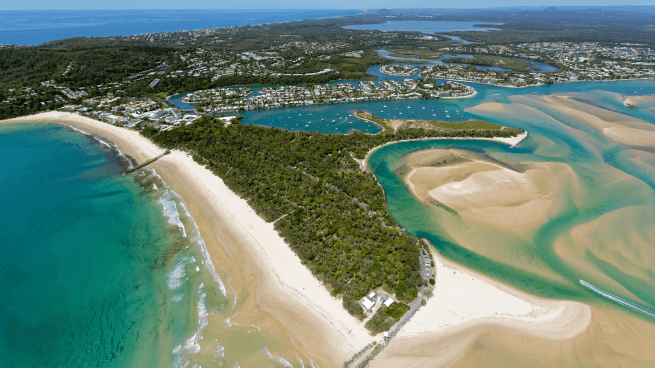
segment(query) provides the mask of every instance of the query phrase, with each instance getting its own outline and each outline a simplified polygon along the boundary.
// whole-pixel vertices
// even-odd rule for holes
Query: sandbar
[[[585,304],[569,301],[554,301],[537,298],[501,284],[442,258],[433,250],[436,274],[436,286],[432,296],[382,352],[371,362],[370,367],[403,367],[448,366],[455,361],[468,349],[471,341],[482,332],[495,329],[515,332],[544,339],[559,340],[571,339],[586,330],[591,320],[591,308]]]

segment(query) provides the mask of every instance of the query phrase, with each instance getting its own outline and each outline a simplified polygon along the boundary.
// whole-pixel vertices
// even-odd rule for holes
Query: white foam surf
[[[101,138],[93,134],[87,132],[81,129],[69,125],[63,124],[72,129],[82,134],[88,136],[111,150],[115,151],[118,155],[127,165],[127,169],[130,170],[133,168],[132,160],[130,160],[124,150],[120,149],[116,143],[112,141],[105,138]]]
[[[631,302],[630,302],[619,297],[602,290],[583,280],[579,280],[579,283],[584,286],[602,296],[624,306],[653,319],[655,319],[655,312]]]
[[[174,269],[169,273],[167,282],[169,290],[176,290],[180,288],[183,284],[186,279],[186,270],[185,263],[187,263],[183,261],[178,263]]]

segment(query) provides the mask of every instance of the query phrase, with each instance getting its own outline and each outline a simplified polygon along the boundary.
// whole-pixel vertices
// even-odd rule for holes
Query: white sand
[[[369,364],[370,368],[387,367],[447,367],[454,363],[470,348],[469,344],[478,335],[490,330],[508,330],[531,336],[553,340],[563,340],[572,338],[584,332],[590,325],[592,318],[591,308],[584,304],[566,301],[551,301],[539,299],[505,286],[446,261],[441,260],[433,249],[437,274],[434,295],[415,315],[381,353]]]
[[[401,338],[446,330],[448,328],[476,322],[489,322],[507,324],[529,329],[528,333],[542,337],[563,339],[572,337],[584,331],[591,320],[590,308],[586,305],[574,302],[542,300],[509,288],[497,282],[474,273],[464,268],[440,259],[438,252],[432,251],[435,256],[436,283],[433,296],[404,327],[397,337]],[[571,317],[580,314],[585,317],[571,324]]]
[[[64,124],[83,130],[88,133],[97,134],[113,140],[124,150],[139,162],[143,162],[164,152],[164,150],[158,147],[135,131],[118,127],[105,123],[74,113],[52,111],[1,121],[5,123],[10,122],[48,122]]]
[[[445,137],[430,137],[414,139],[402,140],[395,141],[386,143],[375,147],[370,150],[366,155],[363,162],[367,170],[368,168],[368,159],[372,153],[380,148],[388,145],[395,144],[401,142],[415,141],[426,140],[440,140],[444,139],[449,140],[483,140],[500,142],[508,145],[512,148],[516,146],[529,136],[527,131],[525,133],[509,138],[496,137],[492,138],[485,138],[459,137],[455,138]]]

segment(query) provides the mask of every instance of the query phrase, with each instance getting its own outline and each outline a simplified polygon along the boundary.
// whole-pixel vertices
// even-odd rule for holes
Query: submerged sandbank
[[[563,190],[570,188],[576,183],[575,174],[568,165],[561,163],[522,163],[519,170],[505,163],[468,151],[448,149],[429,149],[411,153],[405,156],[397,170],[405,183],[415,197],[424,203],[429,204],[436,201],[457,212],[462,221],[475,229],[481,227],[499,229],[526,239],[542,224],[559,209],[557,198],[561,195]]]
[[[513,96],[509,99],[513,102],[511,110],[515,111],[518,108],[533,105],[551,113],[558,123],[562,121],[575,128],[577,124],[581,123],[599,132],[607,138],[617,143],[634,147],[655,147],[655,126],[648,122],[625,114],[593,105],[583,98],[579,98],[579,94],[572,93],[564,95],[550,95],[546,96],[532,95]],[[507,105],[492,103],[484,103],[466,111],[485,113],[509,113]],[[650,101],[653,96],[632,97],[641,101]]]

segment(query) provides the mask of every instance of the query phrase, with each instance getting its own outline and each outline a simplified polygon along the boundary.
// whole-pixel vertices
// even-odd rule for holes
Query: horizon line
[[[171,7],[147,8],[62,8],[40,9],[0,8],[0,10],[7,11],[49,11],[72,10],[86,11],[101,10],[215,10],[248,11],[303,10],[356,10],[367,11],[390,10],[453,10],[498,9],[535,9],[558,8],[569,9],[573,8],[577,9],[598,8],[655,8],[655,5],[645,5],[641,4],[627,5],[620,5],[543,5],[529,6],[525,5],[509,6],[477,7],[435,7],[405,8],[305,8],[286,8],[282,7],[274,8],[206,8],[202,7],[194,8],[175,8]]]

